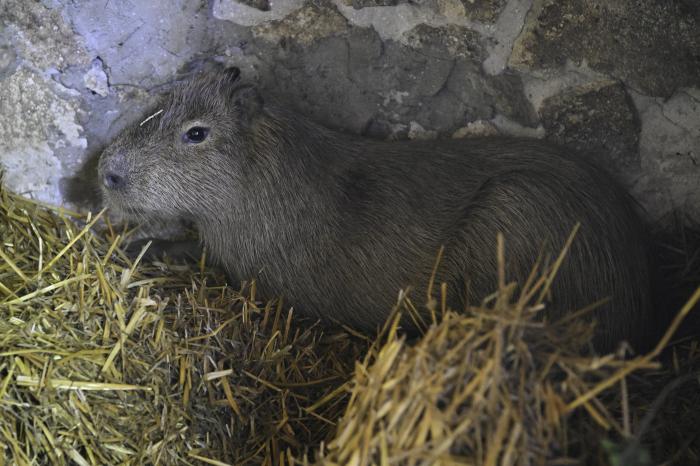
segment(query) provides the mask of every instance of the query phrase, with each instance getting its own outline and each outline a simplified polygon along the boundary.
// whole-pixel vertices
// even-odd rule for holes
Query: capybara
[[[202,74],[177,85],[145,119],[124,130],[100,157],[99,175],[107,205],[129,216],[180,218],[193,222],[210,254],[236,279],[257,278],[258,288],[265,297],[283,296],[286,302],[308,314],[330,318],[355,327],[373,328],[386,320],[400,290],[410,286],[423,299],[440,247],[445,247],[436,282],[447,284],[453,306],[478,302],[497,288],[496,238],[499,231],[505,238],[507,279],[524,282],[539,257],[555,259],[577,223],[581,226],[552,286],[546,312],[550,320],[609,297],[592,315],[598,320],[596,343],[605,348],[623,339],[638,341],[650,327],[649,268],[645,230],[630,197],[613,178],[581,156],[538,140],[496,137],[424,141],[379,141],[331,130],[264,98],[256,86],[242,82],[236,67]]]

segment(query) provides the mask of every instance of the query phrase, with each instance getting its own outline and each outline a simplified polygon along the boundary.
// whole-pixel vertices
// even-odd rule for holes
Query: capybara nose
[[[112,171],[105,172],[103,179],[103,185],[109,189],[118,189],[122,188],[126,185],[126,181],[125,177],[118,174]]]
[[[117,151],[115,152],[106,152],[102,154],[99,164],[98,173],[105,188],[112,190],[121,189],[126,187],[128,178],[127,173],[125,155],[123,151]]]

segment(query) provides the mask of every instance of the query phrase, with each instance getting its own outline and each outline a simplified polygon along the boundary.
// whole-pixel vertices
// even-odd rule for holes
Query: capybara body
[[[525,281],[538,257],[555,259],[577,223],[581,226],[552,286],[547,315],[552,319],[609,297],[594,314],[599,323],[597,341],[604,348],[622,339],[640,340],[650,323],[649,274],[644,229],[630,198],[607,174],[580,157],[536,140],[497,137],[453,140],[386,142],[335,132],[263,100],[253,86],[240,84],[236,68],[213,74],[206,74],[176,86],[148,118],[124,131],[101,156],[99,171],[107,204],[131,216],[179,217],[194,222],[207,249],[237,279],[258,278],[258,287],[265,297],[280,296],[302,311],[362,328],[373,328],[387,319],[399,290],[411,286],[422,300],[440,247],[445,246],[436,283],[447,282],[451,303],[478,302],[497,289],[496,233],[504,234],[508,280]]]

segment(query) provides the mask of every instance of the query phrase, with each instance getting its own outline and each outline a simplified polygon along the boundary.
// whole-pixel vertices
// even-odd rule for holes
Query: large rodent
[[[606,348],[623,339],[639,341],[650,326],[649,273],[644,229],[630,198],[606,173],[573,154],[539,141],[501,137],[429,141],[383,142],[332,131],[294,113],[264,101],[254,86],[241,84],[237,68],[223,71],[205,74],[178,85],[147,118],[124,131],[101,155],[99,174],[107,204],[131,216],[181,217],[194,223],[210,253],[237,279],[258,278],[258,287],[267,298],[282,295],[288,303],[308,313],[368,329],[384,322],[400,289],[412,286],[422,300],[440,246],[446,247],[437,281],[447,283],[452,304],[478,301],[494,291],[497,283],[496,236],[501,231],[505,238],[508,278],[524,282],[541,253],[554,259],[578,222],[581,226],[552,287],[548,316],[552,318],[610,297],[594,314],[598,321],[597,344]]]

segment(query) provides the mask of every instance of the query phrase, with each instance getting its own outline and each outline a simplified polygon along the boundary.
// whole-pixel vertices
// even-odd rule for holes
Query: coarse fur
[[[581,227],[553,285],[548,314],[552,319],[605,298],[611,299],[594,313],[598,323],[597,343],[604,349],[623,339],[639,341],[650,328],[649,274],[645,233],[630,198],[609,175],[580,157],[537,140],[499,137],[430,141],[383,142],[332,131],[293,112],[264,101],[254,86],[240,84],[236,68],[222,72],[205,74],[178,85],[154,111],[152,117],[127,128],[102,154],[99,166],[100,178],[115,172],[124,180],[122,186],[103,189],[108,205],[132,216],[177,217],[193,221],[210,253],[237,279],[258,278],[258,286],[265,297],[284,296],[286,302],[308,313],[367,329],[381,324],[388,316],[399,290],[410,286],[424,294],[439,248],[446,247],[437,281],[448,283],[451,303],[479,301],[496,289],[496,238],[499,231],[505,238],[508,278],[523,282],[542,253],[554,259],[578,222]],[[210,128],[208,137],[197,145],[182,140],[192,126]]]

